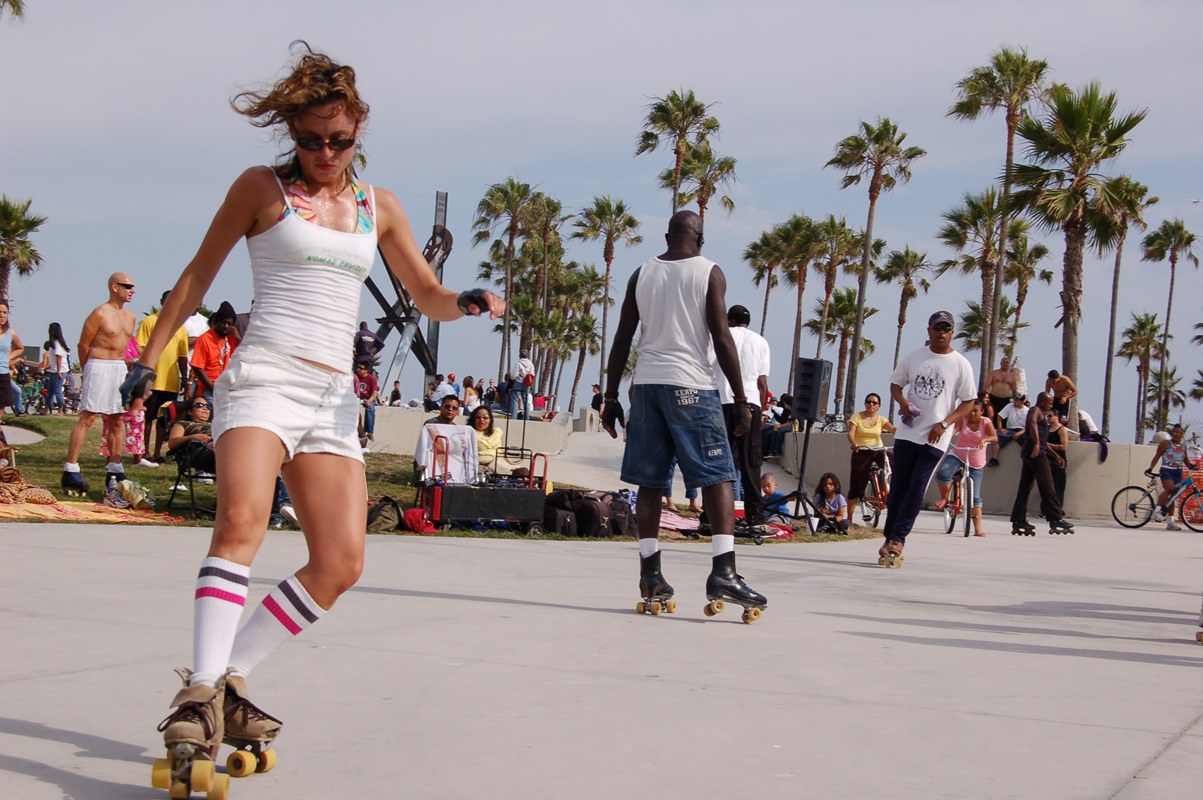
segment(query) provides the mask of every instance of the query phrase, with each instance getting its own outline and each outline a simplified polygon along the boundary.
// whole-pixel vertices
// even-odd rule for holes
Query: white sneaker
[[[1176,531],[1181,530],[1181,526],[1178,525],[1171,519],[1167,521],[1165,529],[1169,531]]]
[[[282,505],[279,510],[281,515],[293,525],[299,527],[298,519],[294,508],[290,505]]]
[[[206,472],[199,471],[194,474],[196,482],[206,485],[212,485],[214,482],[214,476]]]
[[[168,491],[187,491],[188,487],[181,483],[177,483],[169,488]]]
[[[1166,517],[1165,512],[1160,508],[1162,507],[1158,507],[1154,510],[1153,517],[1153,521],[1160,522],[1165,521]]]
[[[134,467],[143,468],[158,468],[159,464],[144,457],[141,460],[133,465]]]

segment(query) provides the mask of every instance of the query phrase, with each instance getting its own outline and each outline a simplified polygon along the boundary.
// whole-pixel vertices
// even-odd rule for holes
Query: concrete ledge
[[[1127,485],[1147,483],[1144,473],[1156,450],[1152,445],[1109,445],[1108,461],[1100,465],[1097,460],[1099,448],[1098,443],[1071,441],[1068,446],[1065,510],[1068,518],[1084,520],[1111,519],[1110,504],[1116,492]],[[1002,449],[999,467],[987,468],[984,473],[983,510],[985,514],[1009,516],[1017,489],[1021,468],[1020,447],[1014,443]],[[804,483],[811,488],[824,472],[834,472],[846,488],[850,472],[850,450],[845,433],[811,433]],[[796,478],[801,457],[804,433],[787,434],[780,462],[781,468]],[[1039,495],[1034,487],[1029,504],[1029,515],[1039,514]],[[939,496],[933,479],[925,498],[925,505],[929,507]],[[893,444],[893,435],[884,435],[883,442]]]

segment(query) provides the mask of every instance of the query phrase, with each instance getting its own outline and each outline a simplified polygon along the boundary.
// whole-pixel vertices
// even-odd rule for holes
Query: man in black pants
[[[763,337],[749,329],[751,314],[743,305],[734,305],[728,310],[727,323],[735,345],[744,386],[733,387],[724,379],[719,380],[719,392],[735,467],[740,476],[745,521],[750,533],[764,535],[771,533],[762,509],[760,485],[762,459],[761,448],[762,409],[767,403],[770,350],[768,342]],[[736,394],[745,396],[751,409],[751,422],[746,432],[737,436],[734,399]]]
[[[1041,500],[1041,512],[1050,525],[1050,534],[1073,533],[1073,526],[1063,520],[1063,510],[1057,495],[1050,464],[1050,458],[1064,466],[1064,460],[1048,448],[1049,415],[1053,408],[1054,396],[1047,391],[1038,395],[1037,404],[1029,410],[1026,426],[1026,438],[1021,451],[1022,469],[1015,501],[1011,514],[1012,535],[1034,535],[1035,529],[1026,519],[1028,502],[1033,483],[1037,485]]]

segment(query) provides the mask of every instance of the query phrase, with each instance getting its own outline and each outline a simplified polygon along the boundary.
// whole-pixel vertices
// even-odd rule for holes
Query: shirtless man
[[[1054,396],[1052,410],[1064,421],[1068,420],[1070,400],[1078,394],[1076,386],[1068,376],[1061,375],[1057,370],[1050,370],[1046,382],[1045,392],[1052,394]]]
[[[110,455],[106,470],[105,491],[115,483],[125,479],[121,461],[124,450],[123,410],[119,388],[127,373],[124,353],[134,333],[135,314],[124,306],[133,299],[135,287],[128,274],[117,272],[108,278],[109,299],[90,313],[83,326],[77,352],[83,369],[81,406],[79,418],[71,433],[67,458],[62,477],[62,488],[70,495],[87,493],[88,485],[81,476],[78,461],[88,431],[98,415],[105,415],[109,426],[108,448]]]
[[[1010,370],[1010,359],[1004,355],[1000,362],[1000,367],[988,374],[985,384],[985,389],[990,397],[990,405],[995,411],[994,425],[999,426],[998,413],[1011,404],[1013,396],[1019,394],[1016,379]]]

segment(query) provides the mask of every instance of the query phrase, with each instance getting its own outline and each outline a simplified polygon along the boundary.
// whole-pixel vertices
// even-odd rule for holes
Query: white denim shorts
[[[348,373],[332,372],[270,349],[253,345],[237,347],[228,367],[215,382],[212,430],[215,442],[227,431],[236,428],[260,428],[276,433],[286,449],[286,461],[301,453],[331,453],[364,462],[358,437],[359,402],[354,392],[353,376]]]

